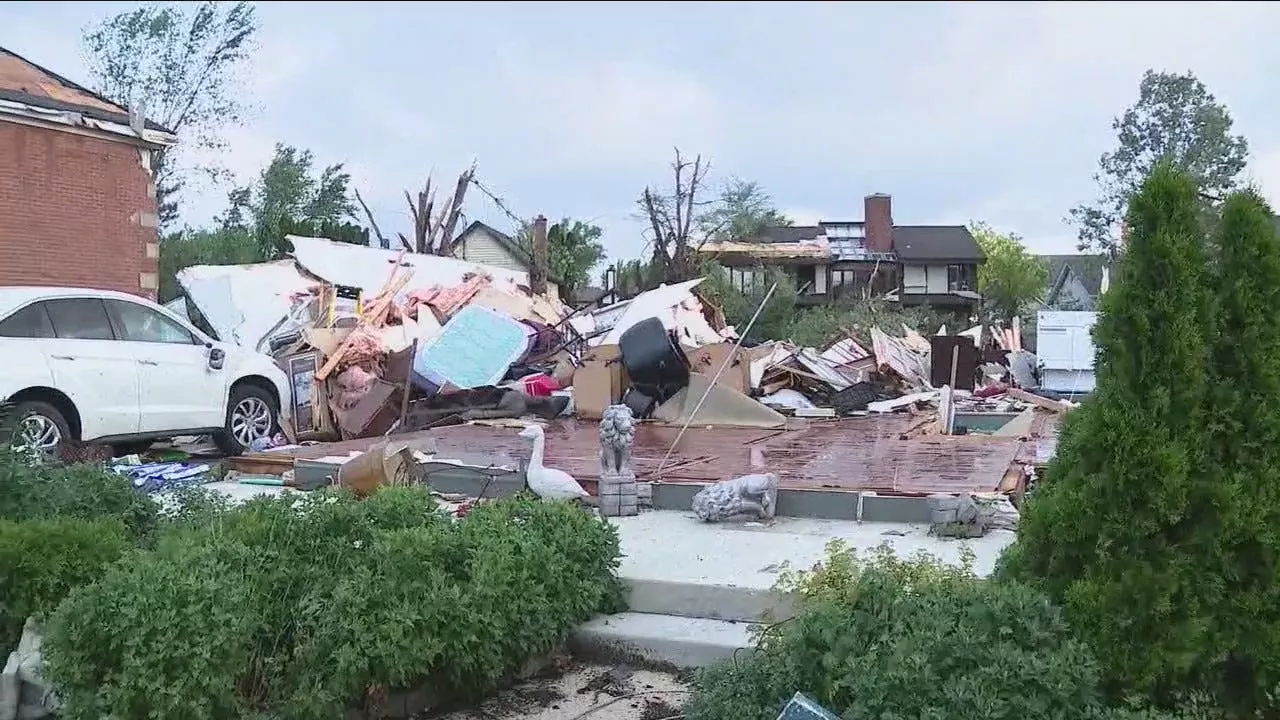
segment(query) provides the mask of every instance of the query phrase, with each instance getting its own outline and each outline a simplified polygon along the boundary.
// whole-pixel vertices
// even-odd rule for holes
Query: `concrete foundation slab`
[[[793,518],[777,518],[771,523],[701,523],[690,512],[652,511],[632,517],[610,519],[619,530],[623,555],[619,574],[628,581],[638,580],[724,588],[739,588],[749,591],[771,589],[785,565],[806,570],[824,557],[827,542],[838,538],[862,554],[886,543],[901,557],[923,551],[946,563],[959,564],[962,548],[970,548],[975,556],[975,572],[982,576],[990,575],[1002,550],[1017,537],[1012,531],[994,531],[984,537],[971,539],[948,539],[929,536],[927,525],[916,525]]]

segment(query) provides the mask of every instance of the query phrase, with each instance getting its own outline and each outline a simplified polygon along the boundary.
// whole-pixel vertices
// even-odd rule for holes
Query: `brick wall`
[[[118,290],[154,298],[157,261],[154,190],[148,173],[141,163],[138,148],[130,144],[0,120],[0,285],[52,285]]]

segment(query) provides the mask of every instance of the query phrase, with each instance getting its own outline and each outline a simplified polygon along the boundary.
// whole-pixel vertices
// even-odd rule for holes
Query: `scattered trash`
[[[798,691],[780,712],[777,720],[839,720],[839,717],[822,706],[815,700]]]
[[[27,618],[17,648],[9,654],[0,676],[0,720],[21,720],[51,717],[55,715],[59,708],[56,696],[51,685],[44,680],[42,672],[42,636],[34,618]]]
[[[143,464],[138,455],[130,455],[113,461],[110,467],[116,472],[127,477],[136,489],[146,494],[152,494],[190,485],[200,484],[207,481],[212,466],[202,463],[164,462]]]

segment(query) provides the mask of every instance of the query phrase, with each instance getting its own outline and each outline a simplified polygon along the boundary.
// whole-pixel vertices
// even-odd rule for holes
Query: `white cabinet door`
[[[158,433],[222,427],[225,419],[224,399],[227,391],[225,372],[209,368],[209,349],[184,326],[166,315],[142,304],[121,300],[107,300],[106,304],[123,346],[127,347],[140,371],[140,433]]]
[[[103,301],[95,298],[67,298],[44,301],[56,338],[41,341],[57,387],[70,397],[81,417],[82,439],[91,440],[99,437],[131,434],[139,431],[139,366],[126,346],[116,341]]]

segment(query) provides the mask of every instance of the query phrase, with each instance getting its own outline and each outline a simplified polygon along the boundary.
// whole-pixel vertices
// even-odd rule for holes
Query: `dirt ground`
[[[528,681],[485,702],[479,707],[430,717],[440,720],[505,720],[519,718],[534,720],[675,720],[679,718],[690,687],[687,681],[672,674],[634,669],[623,666],[575,664],[558,673]]]

